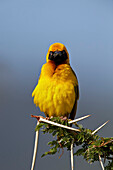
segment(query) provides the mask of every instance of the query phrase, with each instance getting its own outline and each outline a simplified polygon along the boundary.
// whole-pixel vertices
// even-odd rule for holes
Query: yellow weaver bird
[[[50,46],[46,56],[46,59],[47,63],[45,63],[42,67],[40,77],[38,81],[38,83],[34,90],[32,94],[32,97],[34,97],[34,104],[39,107],[42,112],[44,112],[47,117],[51,117],[52,116],[56,117],[61,116],[65,117],[66,116],[67,118],[74,119],[76,113],[77,105],[77,101],[79,97],[79,93],[78,82],[76,75],[72,69],[69,62],[69,56],[68,52],[66,48],[63,44],[59,43],[55,43]]]

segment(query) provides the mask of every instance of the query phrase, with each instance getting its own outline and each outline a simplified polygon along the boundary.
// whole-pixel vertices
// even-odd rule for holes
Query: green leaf
[[[37,131],[44,126],[45,123],[40,123],[36,126],[35,131]]]
[[[81,130],[83,127],[80,123],[78,126]]]

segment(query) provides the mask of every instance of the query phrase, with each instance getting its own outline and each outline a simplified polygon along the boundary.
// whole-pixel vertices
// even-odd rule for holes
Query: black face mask
[[[61,51],[53,51],[55,52],[51,51],[50,50],[49,56],[49,60],[51,60],[55,62],[56,64],[60,64],[65,61],[68,57],[67,58],[67,54],[65,50]]]

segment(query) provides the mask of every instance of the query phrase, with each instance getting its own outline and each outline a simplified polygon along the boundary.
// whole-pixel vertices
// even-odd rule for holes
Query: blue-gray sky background
[[[0,169],[3,170],[26,170],[30,169],[33,149],[36,121],[35,119],[29,118],[31,114],[43,115],[33,103],[31,95],[32,91],[36,84],[40,73],[40,69],[45,60],[48,48],[52,43],[57,41],[65,44],[69,52],[71,65],[78,77],[80,88],[80,97],[76,118],[87,114],[92,113],[92,117],[82,122],[85,127],[94,129],[107,120],[110,120],[109,124],[100,131],[99,135],[108,137],[113,136],[113,58],[113,0],[57,0],[58,1],[50,0],[0,0]],[[58,170],[62,169],[69,170],[70,165],[69,154],[66,150],[61,159],[58,159],[58,155],[41,158],[41,155],[48,150],[46,143],[53,138],[48,135],[42,135],[40,132],[40,138],[38,154],[35,169],[42,170],[48,169],[51,170]],[[98,162],[90,165],[78,156],[75,161],[76,169],[93,170],[101,169]]]

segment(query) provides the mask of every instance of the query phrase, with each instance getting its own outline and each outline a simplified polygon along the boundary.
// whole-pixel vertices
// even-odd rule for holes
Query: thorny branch
[[[78,149],[76,153],[73,154],[78,156],[82,155],[84,159],[90,163],[92,163],[96,161],[100,161],[101,157],[104,158],[104,161],[107,160],[109,161],[107,166],[105,166],[105,168],[106,170],[110,170],[111,167],[113,167],[113,157],[112,159],[113,153],[113,138],[106,138],[102,137],[92,132],[96,132],[97,134],[97,130],[93,131],[92,130],[83,128],[82,125],[75,123],[74,124],[76,127],[76,130],[73,131],[75,128],[71,128],[69,122],[71,120],[63,120],[58,117],[51,118],[50,117],[49,122],[53,122],[51,124],[47,123],[49,121],[45,121],[46,119],[43,121],[44,118],[39,116],[39,117],[31,115],[34,117],[41,123],[36,127],[36,130],[39,130],[41,127],[43,133],[50,133],[54,136],[53,137],[57,136],[56,140],[51,141],[47,144],[51,147],[50,151],[46,152],[42,155],[42,157],[47,155],[54,154],[58,151],[56,150],[59,149],[67,148],[67,150],[70,150],[72,141],[73,141],[73,146],[75,146],[76,145],[81,147],[82,148]],[[103,127],[103,125],[99,127],[98,130],[100,130],[100,127]],[[101,162],[101,166],[103,166],[102,161]],[[57,125],[58,123],[58,127]]]

